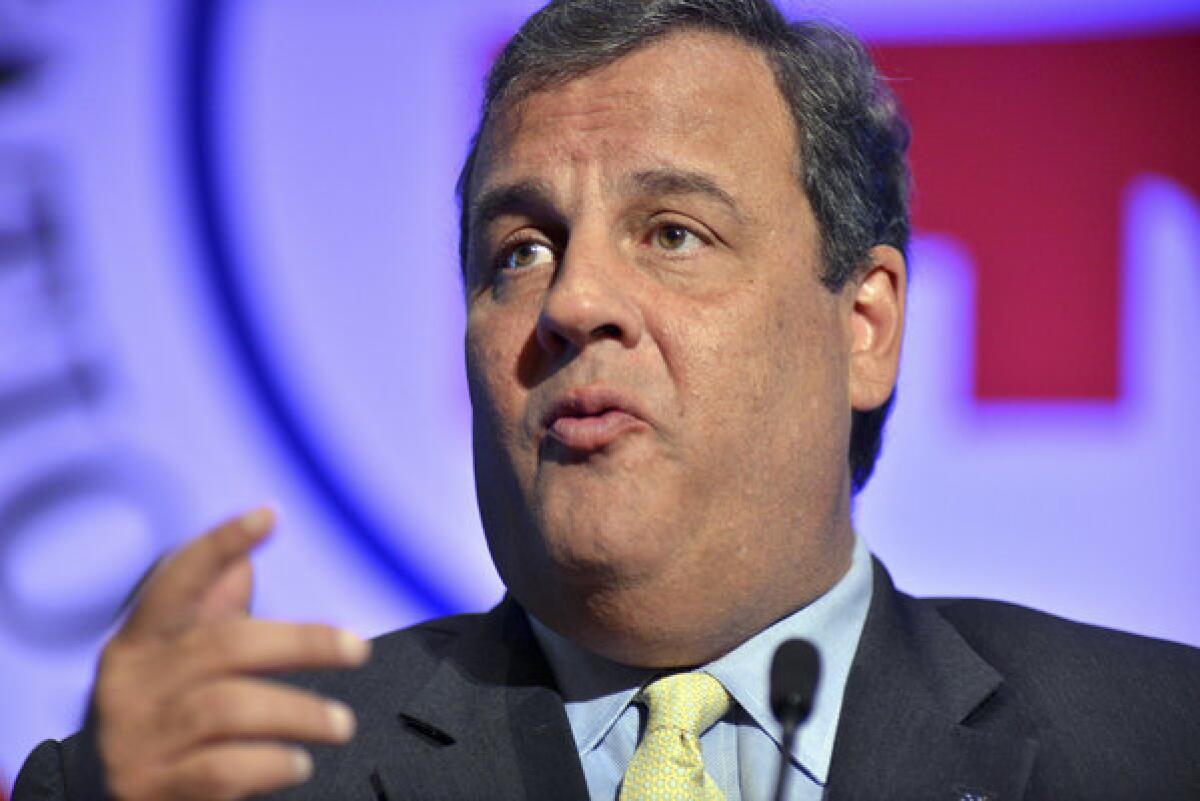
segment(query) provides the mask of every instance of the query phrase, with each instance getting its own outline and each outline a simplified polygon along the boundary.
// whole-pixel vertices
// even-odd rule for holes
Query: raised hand
[[[274,515],[265,507],[221,526],[190,542],[155,571],[125,624],[103,649],[93,699],[98,747],[112,795],[122,801],[149,799],[237,799],[298,784],[310,776],[313,762],[299,742],[338,744],[351,738],[355,724],[351,711],[342,705],[264,678],[263,674],[309,669],[354,667],[365,662],[370,645],[349,632],[322,625],[300,625],[251,619],[247,612],[253,579],[249,555],[274,526]]]

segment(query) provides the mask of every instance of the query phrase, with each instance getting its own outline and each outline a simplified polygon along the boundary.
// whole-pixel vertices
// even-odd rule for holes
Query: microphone
[[[788,768],[798,726],[807,718],[811,710],[816,688],[820,675],[820,655],[813,644],[804,639],[790,639],[780,645],[774,654],[770,674],[770,698],[772,710],[782,726],[782,751],[776,785],[775,801],[783,801],[790,772]]]

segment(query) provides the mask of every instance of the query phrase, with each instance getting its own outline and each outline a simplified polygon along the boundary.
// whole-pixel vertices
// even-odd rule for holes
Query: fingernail
[[[330,726],[336,738],[342,741],[348,740],[353,736],[356,726],[355,716],[347,706],[336,702],[330,702],[327,706],[327,713]]]
[[[339,633],[339,647],[346,659],[354,663],[361,663],[367,660],[370,650],[370,644],[352,632],[342,629]]]
[[[239,520],[239,525],[250,533],[261,533],[270,528],[272,522],[273,516],[271,509],[267,507],[261,507],[242,516]]]
[[[308,752],[302,749],[294,749],[292,752],[292,762],[295,775],[298,780],[306,780],[312,775],[313,769],[313,765],[312,758]]]

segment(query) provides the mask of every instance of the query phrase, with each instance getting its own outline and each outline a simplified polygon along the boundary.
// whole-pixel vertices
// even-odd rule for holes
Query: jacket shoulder
[[[963,598],[929,598],[915,600],[919,604],[934,608],[940,616],[947,620],[976,651],[1007,676],[1013,674],[1066,672],[1078,678],[1098,674],[1110,679],[1124,674],[1133,677],[1149,675],[1173,677],[1194,683],[1200,682],[1200,650],[1183,644],[1079,622],[1008,602]]]
[[[67,798],[62,757],[62,745],[55,740],[46,740],[37,746],[27,758],[16,779],[13,791],[13,801],[60,801]]]
[[[994,700],[978,709],[975,723],[985,728],[1012,716],[1042,741],[1042,767],[1053,766],[1058,778],[1072,774],[1081,788],[1098,776],[1143,777],[1152,775],[1171,786],[1160,797],[1177,797],[1183,786],[1200,792],[1200,650],[1186,645],[1089,625],[1008,603],[966,599],[929,599],[917,602],[932,607],[959,632],[960,636],[1004,677]],[[1112,787],[1095,793],[1118,792]]]

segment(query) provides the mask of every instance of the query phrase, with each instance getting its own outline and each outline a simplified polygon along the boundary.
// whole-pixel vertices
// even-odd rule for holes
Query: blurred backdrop
[[[261,615],[336,622],[370,635],[446,611],[487,608],[502,592],[483,547],[472,489],[453,190],[489,60],[536,3],[525,0],[0,0],[0,789],[36,742],[77,728],[97,651],[122,598],[157,554],[224,517],[269,499],[281,510],[280,532],[259,556],[256,608]],[[914,121],[917,194],[910,321],[899,399],[878,473],[857,503],[857,527],[909,592],[1003,597],[1079,619],[1200,645],[1200,314],[1200,150],[1194,142],[1200,81],[1200,6],[1193,0],[908,0],[847,0],[785,7],[841,21],[868,39]]]

